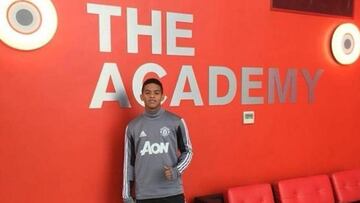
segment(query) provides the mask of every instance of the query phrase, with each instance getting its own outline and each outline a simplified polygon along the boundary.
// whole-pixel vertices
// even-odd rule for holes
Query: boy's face
[[[146,111],[153,111],[159,109],[164,98],[164,97],[161,91],[161,87],[159,85],[152,83],[150,83],[146,85],[145,84],[144,89],[141,95],[141,100],[144,101]]]

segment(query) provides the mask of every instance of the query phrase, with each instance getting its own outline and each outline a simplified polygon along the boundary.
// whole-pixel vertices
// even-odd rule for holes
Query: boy
[[[135,182],[136,203],[184,203],[183,187],[182,182],[181,175],[188,166],[192,158],[192,148],[187,128],[184,120],[178,116],[161,108],[161,103],[164,99],[162,83],[157,79],[151,78],[143,82],[141,98],[145,105],[145,112],[130,122],[126,128],[124,148],[124,167],[123,196],[124,202],[134,202],[130,189],[130,182]]]

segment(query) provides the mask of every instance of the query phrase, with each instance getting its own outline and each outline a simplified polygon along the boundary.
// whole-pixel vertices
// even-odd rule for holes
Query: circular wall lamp
[[[48,43],[53,37],[57,28],[57,15],[56,10],[51,0],[0,0],[0,40],[11,47],[22,50],[33,50],[41,47]]]
[[[337,62],[344,65],[348,65],[353,63],[359,58],[360,52],[360,32],[356,25],[355,25],[351,23],[345,23],[340,25],[339,25],[334,32],[332,38],[331,43],[331,47],[333,55]]]

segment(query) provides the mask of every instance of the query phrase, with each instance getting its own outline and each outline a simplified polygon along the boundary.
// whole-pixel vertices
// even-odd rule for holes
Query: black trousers
[[[184,198],[185,199],[183,194],[179,194],[181,195],[170,196],[162,198],[150,199],[140,200],[136,200],[136,203],[185,203],[185,202]]]

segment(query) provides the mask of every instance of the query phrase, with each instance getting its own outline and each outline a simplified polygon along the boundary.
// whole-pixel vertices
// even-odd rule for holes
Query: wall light
[[[356,25],[355,25],[351,23],[346,23],[339,25],[334,32],[332,38],[331,42],[331,46],[332,52],[337,62],[341,64],[348,65],[353,63],[359,58],[360,52],[360,34],[359,30]]]
[[[48,43],[53,37],[57,28],[57,14],[54,6],[51,0],[0,0],[0,38],[3,42],[11,47],[22,50],[33,50],[41,47]]]

